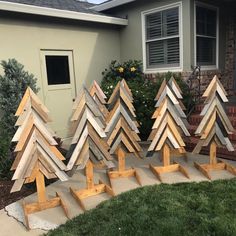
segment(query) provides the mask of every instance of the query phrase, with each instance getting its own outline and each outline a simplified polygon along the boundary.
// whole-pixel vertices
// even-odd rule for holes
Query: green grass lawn
[[[211,182],[193,183],[188,183],[169,185],[165,184],[143,187],[125,193],[102,203],[95,209],[88,211],[69,221],[55,230],[48,233],[48,235],[62,236],[77,235],[138,235],[179,235],[183,236],[188,235],[195,236],[207,235],[232,236],[236,236],[236,179],[230,180],[223,180]]]

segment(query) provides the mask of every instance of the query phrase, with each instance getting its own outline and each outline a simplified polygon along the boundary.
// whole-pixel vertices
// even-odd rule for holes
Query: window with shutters
[[[179,5],[170,7],[146,13],[143,17],[145,29],[145,53],[146,59],[145,61],[147,69],[170,69],[174,67],[179,69],[180,65],[180,14]]]
[[[199,5],[197,4],[195,8],[195,13],[196,31],[195,35],[196,39],[196,56],[195,61],[196,59],[196,64],[201,66],[204,67],[217,67],[217,57],[218,59],[217,50],[217,32],[218,32],[217,28],[218,16],[217,9],[212,7],[203,5]]]

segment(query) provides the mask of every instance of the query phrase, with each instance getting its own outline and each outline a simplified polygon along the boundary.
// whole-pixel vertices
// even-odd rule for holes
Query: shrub
[[[191,98],[188,87],[182,79],[180,74],[175,74],[170,72],[163,74],[157,74],[155,80],[146,79],[142,72],[142,62],[134,60],[130,60],[121,64],[116,61],[112,61],[108,69],[105,69],[102,73],[103,77],[101,87],[109,99],[116,85],[120,80],[125,79],[132,92],[134,99],[134,106],[136,110],[137,120],[140,125],[140,136],[142,140],[146,140],[150,134],[153,123],[153,120],[151,120],[152,115],[155,109],[155,102],[154,100],[157,93],[164,78],[168,80],[173,76],[174,76],[182,91],[184,95],[184,103],[186,106]]]
[[[17,128],[14,125],[16,121],[16,117],[14,115],[19,104],[24,94],[27,87],[30,86],[33,91],[37,92],[39,90],[36,86],[36,79],[34,75],[24,70],[24,66],[18,62],[14,59],[10,59],[7,61],[1,61],[1,66],[3,67],[4,73],[3,75],[0,75],[0,108],[1,112],[0,129],[0,173],[1,177],[6,176],[6,172],[9,172],[9,167],[11,163],[11,153],[8,151],[14,147],[10,148],[10,142]]]

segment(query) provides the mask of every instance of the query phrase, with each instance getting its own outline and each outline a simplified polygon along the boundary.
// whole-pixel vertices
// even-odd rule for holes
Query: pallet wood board
[[[195,167],[205,175],[209,179],[211,179],[210,170],[232,170],[232,168],[229,164],[218,162],[216,157],[217,147],[226,147],[230,151],[234,151],[234,148],[228,137],[228,135],[233,133],[234,129],[226,113],[222,103],[228,102],[227,94],[223,86],[217,76],[214,77],[204,93],[203,96],[205,99],[204,107],[200,115],[204,116],[195,132],[195,135],[200,137],[200,139],[193,151],[193,153],[200,153],[202,146],[210,146],[210,153],[209,164],[201,164],[195,163]],[[235,174],[234,172],[230,171],[231,173]]]
[[[67,157],[69,160],[66,169],[72,176],[76,169],[85,169],[86,179],[87,185],[85,189],[76,190],[71,188],[70,190],[72,195],[80,205],[83,210],[85,210],[85,206],[83,202],[84,198],[106,192],[111,195],[114,195],[112,189],[108,186],[104,184],[94,184],[93,175],[93,168],[98,165],[108,168],[115,165],[112,164],[112,158],[108,151],[109,147],[105,139],[107,137],[105,131],[105,118],[107,117],[102,110],[101,105],[105,105],[105,95],[95,81],[88,91],[85,87],[81,92],[83,95],[79,97],[79,99],[76,98],[75,102],[71,121],[72,129],[74,131],[70,149]]]
[[[105,131],[107,135],[107,141],[110,146],[110,153],[117,156],[119,167],[121,164],[124,168],[120,168],[116,171],[112,171],[108,172],[108,176],[112,184],[111,179],[113,178],[128,177],[132,176],[136,177],[138,183],[140,183],[140,180],[136,170],[134,169],[125,169],[125,164],[126,152],[131,153],[140,158],[139,152],[142,150],[138,142],[140,139],[138,135],[139,132],[138,127],[139,126],[136,120],[136,116],[135,111],[133,104],[133,98],[132,93],[127,84],[125,80],[121,80],[123,81],[118,82],[108,102],[109,106],[109,115],[106,122],[107,124]]]
[[[184,119],[186,119],[186,116],[183,110],[184,106],[181,104],[180,99],[182,99],[182,93],[174,78],[171,78],[168,83],[164,79],[155,99],[156,101],[156,109],[152,115],[152,119],[155,119],[151,132],[148,139],[151,143],[148,149],[148,155],[152,154],[152,155],[156,152],[161,151],[162,153],[163,167],[155,167],[151,165],[150,168],[154,175],[162,182],[161,174],[165,172],[179,171],[189,178],[187,171],[183,167],[178,164],[171,164],[170,159],[171,150],[175,150],[181,154],[186,152],[183,151],[185,144],[182,135],[191,136],[187,129]]]
[[[45,177],[49,179],[54,178],[58,178],[62,181],[68,180],[68,177],[65,172],[66,167],[62,161],[65,159],[56,147],[58,144],[54,138],[54,132],[47,127],[47,123],[51,120],[48,114],[48,110],[33,91],[28,87],[16,112],[17,120],[16,125],[18,128],[11,142],[17,142],[15,150],[16,154],[16,158],[10,170],[15,170],[12,178],[15,182],[12,187],[11,192],[19,191],[24,184],[30,183],[36,181],[38,197],[38,202],[28,204],[24,203],[23,206],[27,228],[30,229],[28,219],[28,215],[35,212],[61,205],[67,216],[68,214],[65,204],[58,194],[55,198],[48,200],[46,195],[44,179]]]

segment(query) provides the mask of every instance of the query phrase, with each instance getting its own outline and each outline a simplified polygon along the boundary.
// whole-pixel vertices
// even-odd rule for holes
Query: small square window
[[[46,66],[47,74],[48,85],[49,85],[68,84],[70,84],[70,78],[69,69],[68,56],[60,56],[50,55],[46,55],[45,58],[46,62]]]

